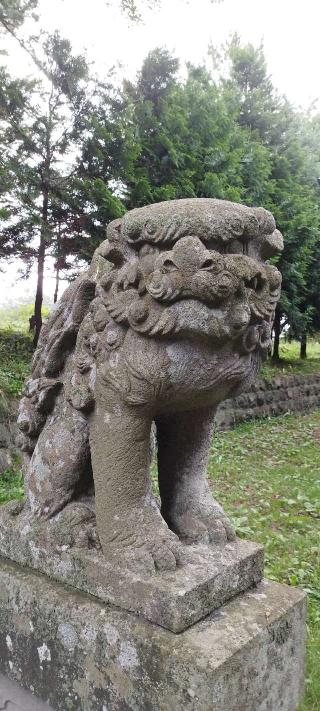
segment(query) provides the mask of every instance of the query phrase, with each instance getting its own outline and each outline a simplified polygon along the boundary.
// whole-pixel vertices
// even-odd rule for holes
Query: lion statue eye
[[[176,265],[171,259],[167,258],[168,259],[165,259],[163,263],[163,267],[165,270],[166,271],[170,271],[177,270],[177,266]]]

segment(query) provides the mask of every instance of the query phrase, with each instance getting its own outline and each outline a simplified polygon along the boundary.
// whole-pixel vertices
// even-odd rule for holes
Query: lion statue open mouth
[[[232,525],[209,491],[206,472],[214,416],[217,405],[250,383],[269,347],[275,308],[280,295],[281,277],[277,269],[265,261],[282,249],[282,238],[269,211],[211,199],[190,199],[171,201],[133,210],[107,227],[107,240],[97,249],[89,269],[69,287],[44,326],[21,404],[18,422],[21,432],[21,447],[25,453],[25,473],[27,504],[34,516],[50,518],[68,511],[74,545],[101,546],[106,557],[144,552],[147,563],[160,569],[174,569],[184,556],[182,542],[222,543],[235,537]],[[156,426],[161,510],[150,491],[150,432],[153,422]],[[94,535],[93,482],[98,535]]]

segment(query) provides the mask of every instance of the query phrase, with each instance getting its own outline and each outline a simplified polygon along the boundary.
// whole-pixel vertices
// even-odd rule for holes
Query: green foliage
[[[267,182],[270,172],[266,150],[250,137],[249,131],[242,129],[237,122],[239,110],[230,91],[230,86],[220,87],[205,68],[189,65],[187,79],[183,84],[177,77],[178,64],[165,50],[157,49],[149,54],[144,63],[135,85],[126,83],[125,89],[128,102],[136,128],[137,154],[132,178],[127,181],[128,198],[126,203],[131,207],[161,200],[185,197],[213,197],[238,201],[245,199],[251,203],[262,199],[264,192],[263,186]]]
[[[30,370],[30,366],[33,349],[32,346],[32,341],[29,335],[9,329],[5,329],[1,328],[0,333],[0,412],[5,412],[7,411],[10,398],[19,396],[25,380]]]
[[[231,62],[230,78],[226,81],[230,91],[235,88],[240,109],[238,119],[241,126],[248,130],[258,143],[260,152],[262,147],[267,151],[266,161],[269,166],[264,175],[263,189],[256,193],[254,181],[251,181],[249,192],[253,191],[253,204],[257,204],[257,196],[265,207],[269,208],[275,216],[279,229],[283,232],[285,239],[285,249],[277,264],[283,276],[282,295],[278,309],[280,326],[290,325],[292,334],[298,336],[310,330],[313,314],[310,310],[307,294],[308,276],[320,230],[319,190],[316,178],[315,156],[307,147],[307,135],[315,144],[315,138],[309,126],[310,120],[296,112],[284,97],[278,96],[267,73],[267,69],[262,46],[256,49],[251,45],[241,46],[239,39],[236,35],[231,42],[228,51]],[[263,153],[259,158],[259,165],[263,164],[261,160]],[[320,153],[318,149],[317,156],[318,162]]]
[[[143,19],[143,14],[146,9],[156,9],[161,6],[163,0],[106,0],[106,4],[110,6],[115,4],[119,5],[124,14],[127,15],[130,20],[134,22],[141,22]],[[223,2],[223,0],[210,0],[211,3],[219,3]]]
[[[79,118],[86,104],[85,81],[89,75],[84,57],[72,55],[70,43],[55,33],[38,40],[36,55],[33,40],[23,41],[22,46],[32,57],[43,74],[36,82],[23,81],[15,82],[4,72],[0,74],[2,107],[0,118],[0,130],[2,142],[2,169],[5,179],[5,188],[1,195],[2,223],[0,237],[0,255],[6,258],[19,257],[23,259],[27,275],[33,263],[37,263],[37,284],[34,309],[35,323],[34,341],[37,342],[42,324],[43,285],[45,260],[48,254],[56,258],[58,274],[62,267],[69,268],[61,239],[75,224],[74,203],[71,199],[73,178],[72,169],[79,133]]]
[[[69,228],[74,215],[74,207],[70,196],[72,181],[70,166],[71,155],[76,149],[79,132],[78,126],[79,116],[86,106],[85,82],[88,77],[87,66],[83,56],[72,56],[70,43],[55,34],[45,38],[40,46],[42,56],[41,61],[46,79],[35,82],[15,81],[3,71],[1,77],[1,127],[3,146],[2,160],[5,167],[9,188],[2,196],[1,205],[8,215],[1,228],[1,248],[4,256],[19,255],[29,262],[40,254],[33,245],[34,241],[43,242],[46,253],[54,252],[57,235]]]
[[[13,32],[23,24],[28,17],[32,17],[34,19],[38,19],[35,11],[38,5],[38,0],[1,0],[0,15],[0,26],[6,31]]]
[[[24,498],[23,478],[21,470],[18,463],[16,463],[15,467],[7,470],[2,473],[0,479],[0,504],[2,504],[12,500],[20,500]]]
[[[155,49],[146,57],[135,83],[125,81],[122,96],[117,97],[115,107],[110,102],[106,112],[100,108],[91,124],[91,133],[83,151],[82,164],[90,188],[95,179],[103,180],[110,190],[112,171],[119,196],[129,209],[158,201],[187,197],[212,197],[255,205],[263,205],[272,211],[285,238],[285,249],[277,263],[283,275],[283,291],[277,314],[278,327],[290,326],[292,335],[299,338],[318,327],[320,316],[319,288],[319,269],[320,221],[318,177],[320,165],[319,119],[297,113],[284,97],[278,96],[268,75],[262,47],[242,46],[236,35],[226,49],[224,60],[228,61],[229,73],[217,81],[205,67],[187,66],[187,78],[183,82],[178,75],[178,62],[164,49]],[[103,221],[99,218],[90,229],[95,240],[102,233]]]
[[[319,545],[320,505],[319,491],[320,483],[319,449],[320,435],[320,412],[303,416],[289,416],[243,425],[231,432],[215,434],[212,445],[209,472],[213,494],[231,516],[240,536],[258,541],[265,546],[266,558],[266,577],[291,585],[298,585],[306,590],[309,596],[308,643],[308,659],[306,697],[300,711],[317,711],[320,697],[319,671],[320,659],[320,553]]]
[[[42,321],[42,310],[44,266],[47,255],[54,258],[57,286],[61,273],[69,271],[80,259],[90,259],[96,243],[102,238],[101,220],[103,225],[123,212],[122,204],[112,187],[99,181],[97,175],[83,174],[84,161],[79,160],[84,140],[89,141],[90,131],[103,111],[106,118],[111,102],[108,93],[111,84],[100,82],[91,74],[85,56],[73,54],[70,42],[56,33],[21,39],[14,28],[12,34],[31,57],[41,73],[35,82],[12,79],[5,70],[0,70],[0,135],[2,146],[0,162],[0,174],[2,186],[0,204],[0,256],[6,259],[19,256],[24,262],[26,276],[33,263],[37,262],[38,274],[35,302],[35,342],[38,337]],[[115,140],[116,129],[114,121],[109,134],[108,156],[110,160],[110,146],[116,153]],[[116,159],[109,169],[110,181],[115,182]],[[117,133],[121,143],[121,127]]]

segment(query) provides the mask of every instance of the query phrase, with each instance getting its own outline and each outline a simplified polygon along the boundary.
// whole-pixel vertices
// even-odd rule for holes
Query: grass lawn
[[[282,338],[280,342],[280,362],[275,362],[270,359],[264,364],[261,371],[261,375],[269,379],[279,374],[294,374],[320,372],[320,339],[308,339],[307,350],[307,359],[300,360],[300,343],[296,341],[287,342]]]
[[[319,711],[320,707],[320,411],[310,415],[287,416],[241,425],[232,431],[215,435],[212,445],[209,473],[213,494],[224,507],[233,520],[240,536],[260,542],[265,546],[266,560],[265,575],[271,579],[304,588],[309,595],[308,642],[308,665],[305,701],[298,711]]]

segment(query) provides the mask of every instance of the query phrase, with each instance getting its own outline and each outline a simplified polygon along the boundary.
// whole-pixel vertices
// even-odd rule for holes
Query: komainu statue
[[[215,411],[221,401],[235,395],[250,384],[269,348],[272,323],[282,281],[278,269],[265,261],[282,249],[282,238],[269,211],[212,199],[181,199],[135,209],[108,225],[107,238],[95,252],[90,268],[69,286],[43,328],[21,404],[18,421],[25,460],[26,505],[34,519],[67,521],[73,546],[101,548],[106,559],[115,556],[125,563],[128,556],[141,556],[150,569],[173,570],[183,559],[184,543],[201,542],[219,544],[235,539],[233,527],[219,504],[212,497],[205,478]],[[161,508],[151,490],[150,477],[151,439],[153,425],[157,442],[158,474]]]

